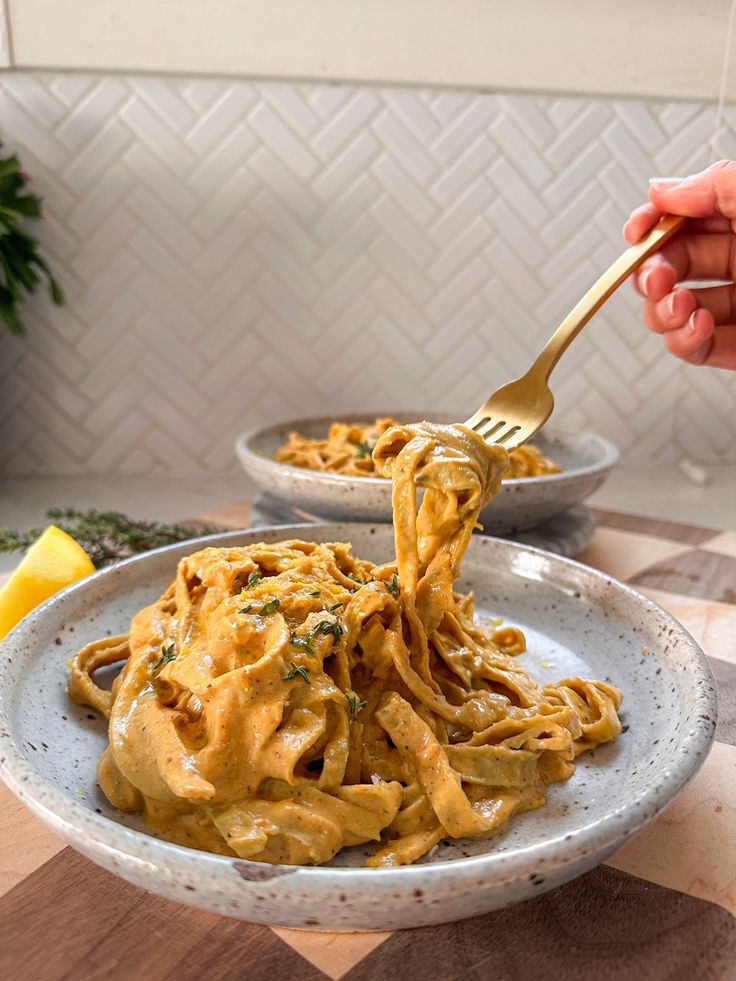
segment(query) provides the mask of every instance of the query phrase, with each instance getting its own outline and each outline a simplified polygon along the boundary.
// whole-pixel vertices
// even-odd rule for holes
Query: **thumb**
[[[650,180],[649,198],[653,205],[662,212],[693,217],[708,217],[719,214],[729,218],[736,218],[736,165],[733,161],[723,160],[709,167],[701,173],[682,179],[663,178]]]

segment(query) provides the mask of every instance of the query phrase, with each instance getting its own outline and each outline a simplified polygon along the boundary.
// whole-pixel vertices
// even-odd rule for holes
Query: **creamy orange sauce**
[[[82,649],[72,661],[69,694],[109,717],[109,742],[98,767],[99,785],[116,808],[142,812],[155,834],[186,845],[271,863],[320,864],[347,846],[373,842],[369,866],[391,866],[413,862],[446,837],[485,837],[500,832],[515,813],[544,805],[548,784],[571,776],[576,755],[618,734],[621,691],[604,682],[573,678],[540,687],[514,658],[525,649],[524,633],[511,625],[492,630],[474,622],[472,596],[457,592],[454,584],[479,512],[498,489],[508,456],[463,427],[422,424],[390,427],[378,438],[373,454],[377,471],[392,478],[396,560],[379,566],[353,556],[348,543],[317,544],[297,541],[200,550],[181,561],[167,593],[134,616],[129,635],[100,640]],[[92,676],[97,667],[125,661],[111,693],[99,689]],[[417,509],[417,488],[425,493]]]

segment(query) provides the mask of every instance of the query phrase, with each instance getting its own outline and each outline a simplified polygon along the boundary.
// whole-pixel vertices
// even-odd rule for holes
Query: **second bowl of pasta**
[[[332,520],[391,521],[391,482],[375,474],[372,457],[373,444],[393,421],[408,422],[422,417],[437,422],[452,422],[450,415],[399,412],[377,417],[367,413],[293,420],[261,427],[243,434],[236,442],[236,453],[243,468],[259,488],[290,506],[320,518]],[[570,432],[547,426],[530,445],[513,452],[509,470],[492,508],[481,513],[480,520],[488,534],[512,534],[533,528],[591,496],[620,459],[617,448],[601,436],[588,432]]]

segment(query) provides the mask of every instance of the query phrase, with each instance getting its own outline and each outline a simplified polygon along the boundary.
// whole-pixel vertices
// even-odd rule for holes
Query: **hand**
[[[643,263],[633,278],[634,286],[643,297],[642,318],[648,329],[663,335],[664,343],[670,352],[691,364],[736,369],[736,206],[736,162],[720,161],[699,174],[686,178],[655,179],[650,182],[649,203],[635,210],[624,226],[624,236],[633,245],[666,213],[688,216],[693,219],[660,250]],[[676,285],[684,280],[725,280],[728,284],[695,289]]]

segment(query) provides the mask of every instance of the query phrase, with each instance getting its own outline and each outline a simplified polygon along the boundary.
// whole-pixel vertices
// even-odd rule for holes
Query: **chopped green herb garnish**
[[[399,582],[398,575],[394,574],[390,582],[386,582],[386,586],[393,595],[398,596],[399,592]]]
[[[341,638],[343,634],[343,630],[341,625],[338,621],[325,620],[321,620],[309,632],[312,637],[320,635],[331,635],[333,638],[333,643],[337,643]]]
[[[255,586],[261,581],[262,577],[261,573],[257,572],[252,572],[254,573],[249,574],[246,584],[246,588],[250,588]]]
[[[354,718],[366,705],[367,701],[359,699],[355,693],[349,693],[347,696],[349,712],[350,716]]]
[[[172,642],[168,647],[162,646],[161,650],[162,652],[161,656],[154,666],[154,670],[157,670],[166,664],[172,661],[176,658],[176,654],[174,650],[174,645]]]
[[[266,602],[258,612],[257,610],[258,615],[265,616],[270,614],[278,610],[280,605],[280,599],[275,598]]]
[[[304,649],[309,653],[314,653],[311,641],[311,635],[309,634],[301,637],[294,633],[292,633],[290,639],[291,644],[296,647],[300,647]]]
[[[292,662],[291,666],[287,674],[283,676],[283,680],[288,681],[292,680],[299,674],[305,682],[310,683],[310,681],[307,668],[302,665],[297,666]]]
[[[373,448],[368,442],[361,441],[356,444],[358,452],[358,458],[363,458],[372,456]]]
[[[321,595],[321,590],[315,590],[309,593],[309,595],[313,597],[317,597]]]
[[[354,582],[360,585],[364,585],[369,581],[361,578],[354,574],[349,574],[348,577]]]
[[[295,633],[291,633],[290,641],[293,646],[301,648],[305,650],[309,653],[314,653],[313,644],[314,638],[321,635],[326,636],[331,635],[333,638],[333,645],[338,642],[342,636],[343,630],[339,622],[325,619],[320,621],[311,628],[304,636],[300,636]]]
[[[241,614],[246,614],[250,612],[253,608],[253,604],[249,604],[237,611]]]
[[[338,602],[329,607],[328,612],[335,612],[339,607],[344,606],[344,603],[340,602]]]

